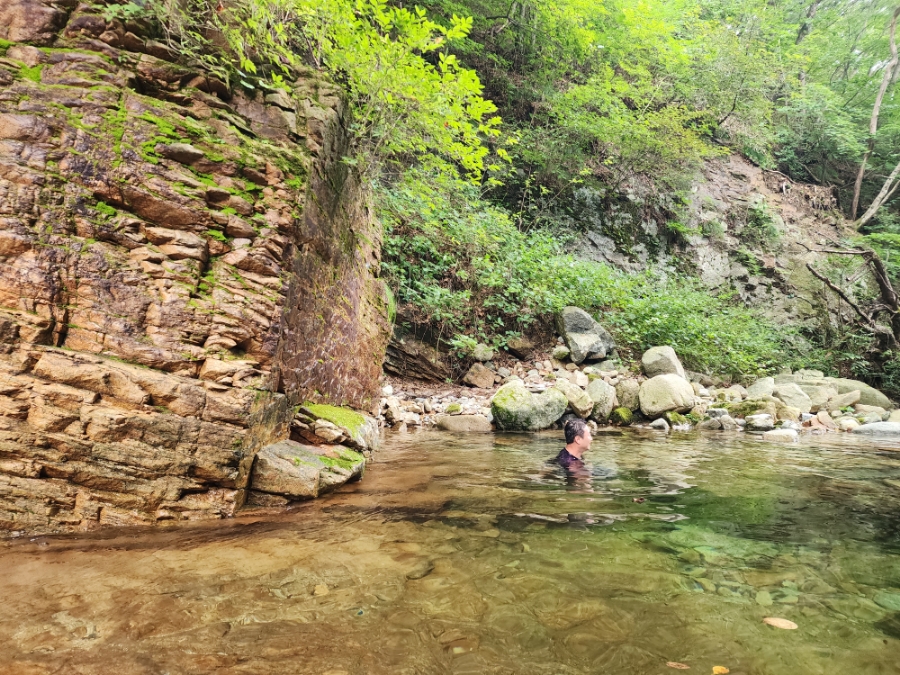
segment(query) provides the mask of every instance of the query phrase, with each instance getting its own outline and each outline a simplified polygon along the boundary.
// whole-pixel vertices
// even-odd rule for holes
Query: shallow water
[[[665,662],[681,662],[706,675],[719,664],[735,675],[884,674],[900,672],[900,441],[860,441],[848,435],[808,438],[794,446],[770,444],[746,435],[600,433],[593,444],[589,475],[567,478],[544,464],[561,446],[558,434],[462,436],[433,432],[390,437],[362,482],[288,512],[163,529],[135,529],[7,543],[0,551],[0,673],[306,674],[351,675],[454,673],[651,675],[675,672]],[[800,629],[787,632],[762,624],[767,615],[791,619]]]

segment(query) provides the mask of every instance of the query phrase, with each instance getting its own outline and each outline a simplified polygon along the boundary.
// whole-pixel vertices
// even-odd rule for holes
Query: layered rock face
[[[75,527],[229,515],[243,504],[255,453],[264,445],[287,438],[294,405],[307,401],[371,408],[389,335],[384,287],[378,277],[380,235],[364,191],[343,166],[342,104],[336,88],[311,73],[288,88],[251,95],[233,91],[208,74],[178,66],[162,45],[140,36],[138,27],[107,21],[85,5],[18,0],[0,7],[0,98],[0,531],[52,531]]]

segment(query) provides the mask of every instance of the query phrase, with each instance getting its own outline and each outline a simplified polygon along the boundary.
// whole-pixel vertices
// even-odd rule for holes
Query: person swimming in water
[[[584,419],[574,418],[567,421],[564,426],[566,445],[553,460],[565,469],[577,469],[583,467],[583,453],[590,449],[592,438],[591,431]]]

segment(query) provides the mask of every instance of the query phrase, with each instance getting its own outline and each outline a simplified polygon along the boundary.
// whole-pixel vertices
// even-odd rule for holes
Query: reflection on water
[[[900,659],[900,444],[821,436],[794,446],[769,444],[748,436],[647,435],[612,432],[598,435],[584,475],[572,477],[546,463],[562,446],[557,435],[454,436],[443,432],[392,436],[362,482],[292,511],[198,525],[13,542],[0,549],[0,673],[160,674],[164,673],[377,675],[453,673],[654,675],[670,672],[666,661],[684,662],[702,674],[721,664],[734,675],[897,674]],[[796,621],[800,630],[784,632],[761,623],[767,615]]]

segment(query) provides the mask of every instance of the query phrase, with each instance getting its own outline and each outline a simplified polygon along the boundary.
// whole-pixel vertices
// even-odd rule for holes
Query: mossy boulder
[[[330,422],[342,430],[347,438],[346,444],[362,452],[375,450],[380,446],[381,438],[377,422],[372,418],[346,407],[340,407],[323,404],[306,403],[300,410],[305,414],[317,420],[321,419]]]
[[[627,407],[620,406],[616,408],[610,413],[609,420],[610,424],[617,426],[629,426],[633,423],[634,417],[633,412]]]
[[[250,488],[255,491],[278,495],[294,500],[314,498],[327,491],[352,480],[359,479],[363,474],[366,461],[362,454],[337,446],[332,446],[327,449],[286,440],[264,447],[256,456],[252,470]]]
[[[501,387],[491,400],[491,411],[498,428],[509,431],[534,431],[548,428],[564,414],[568,405],[568,399],[560,390],[552,388],[541,394],[532,394],[521,380],[514,380]]]
[[[691,424],[691,420],[686,416],[677,412],[673,411],[669,411],[663,414],[663,418],[672,425],[687,425]]]

